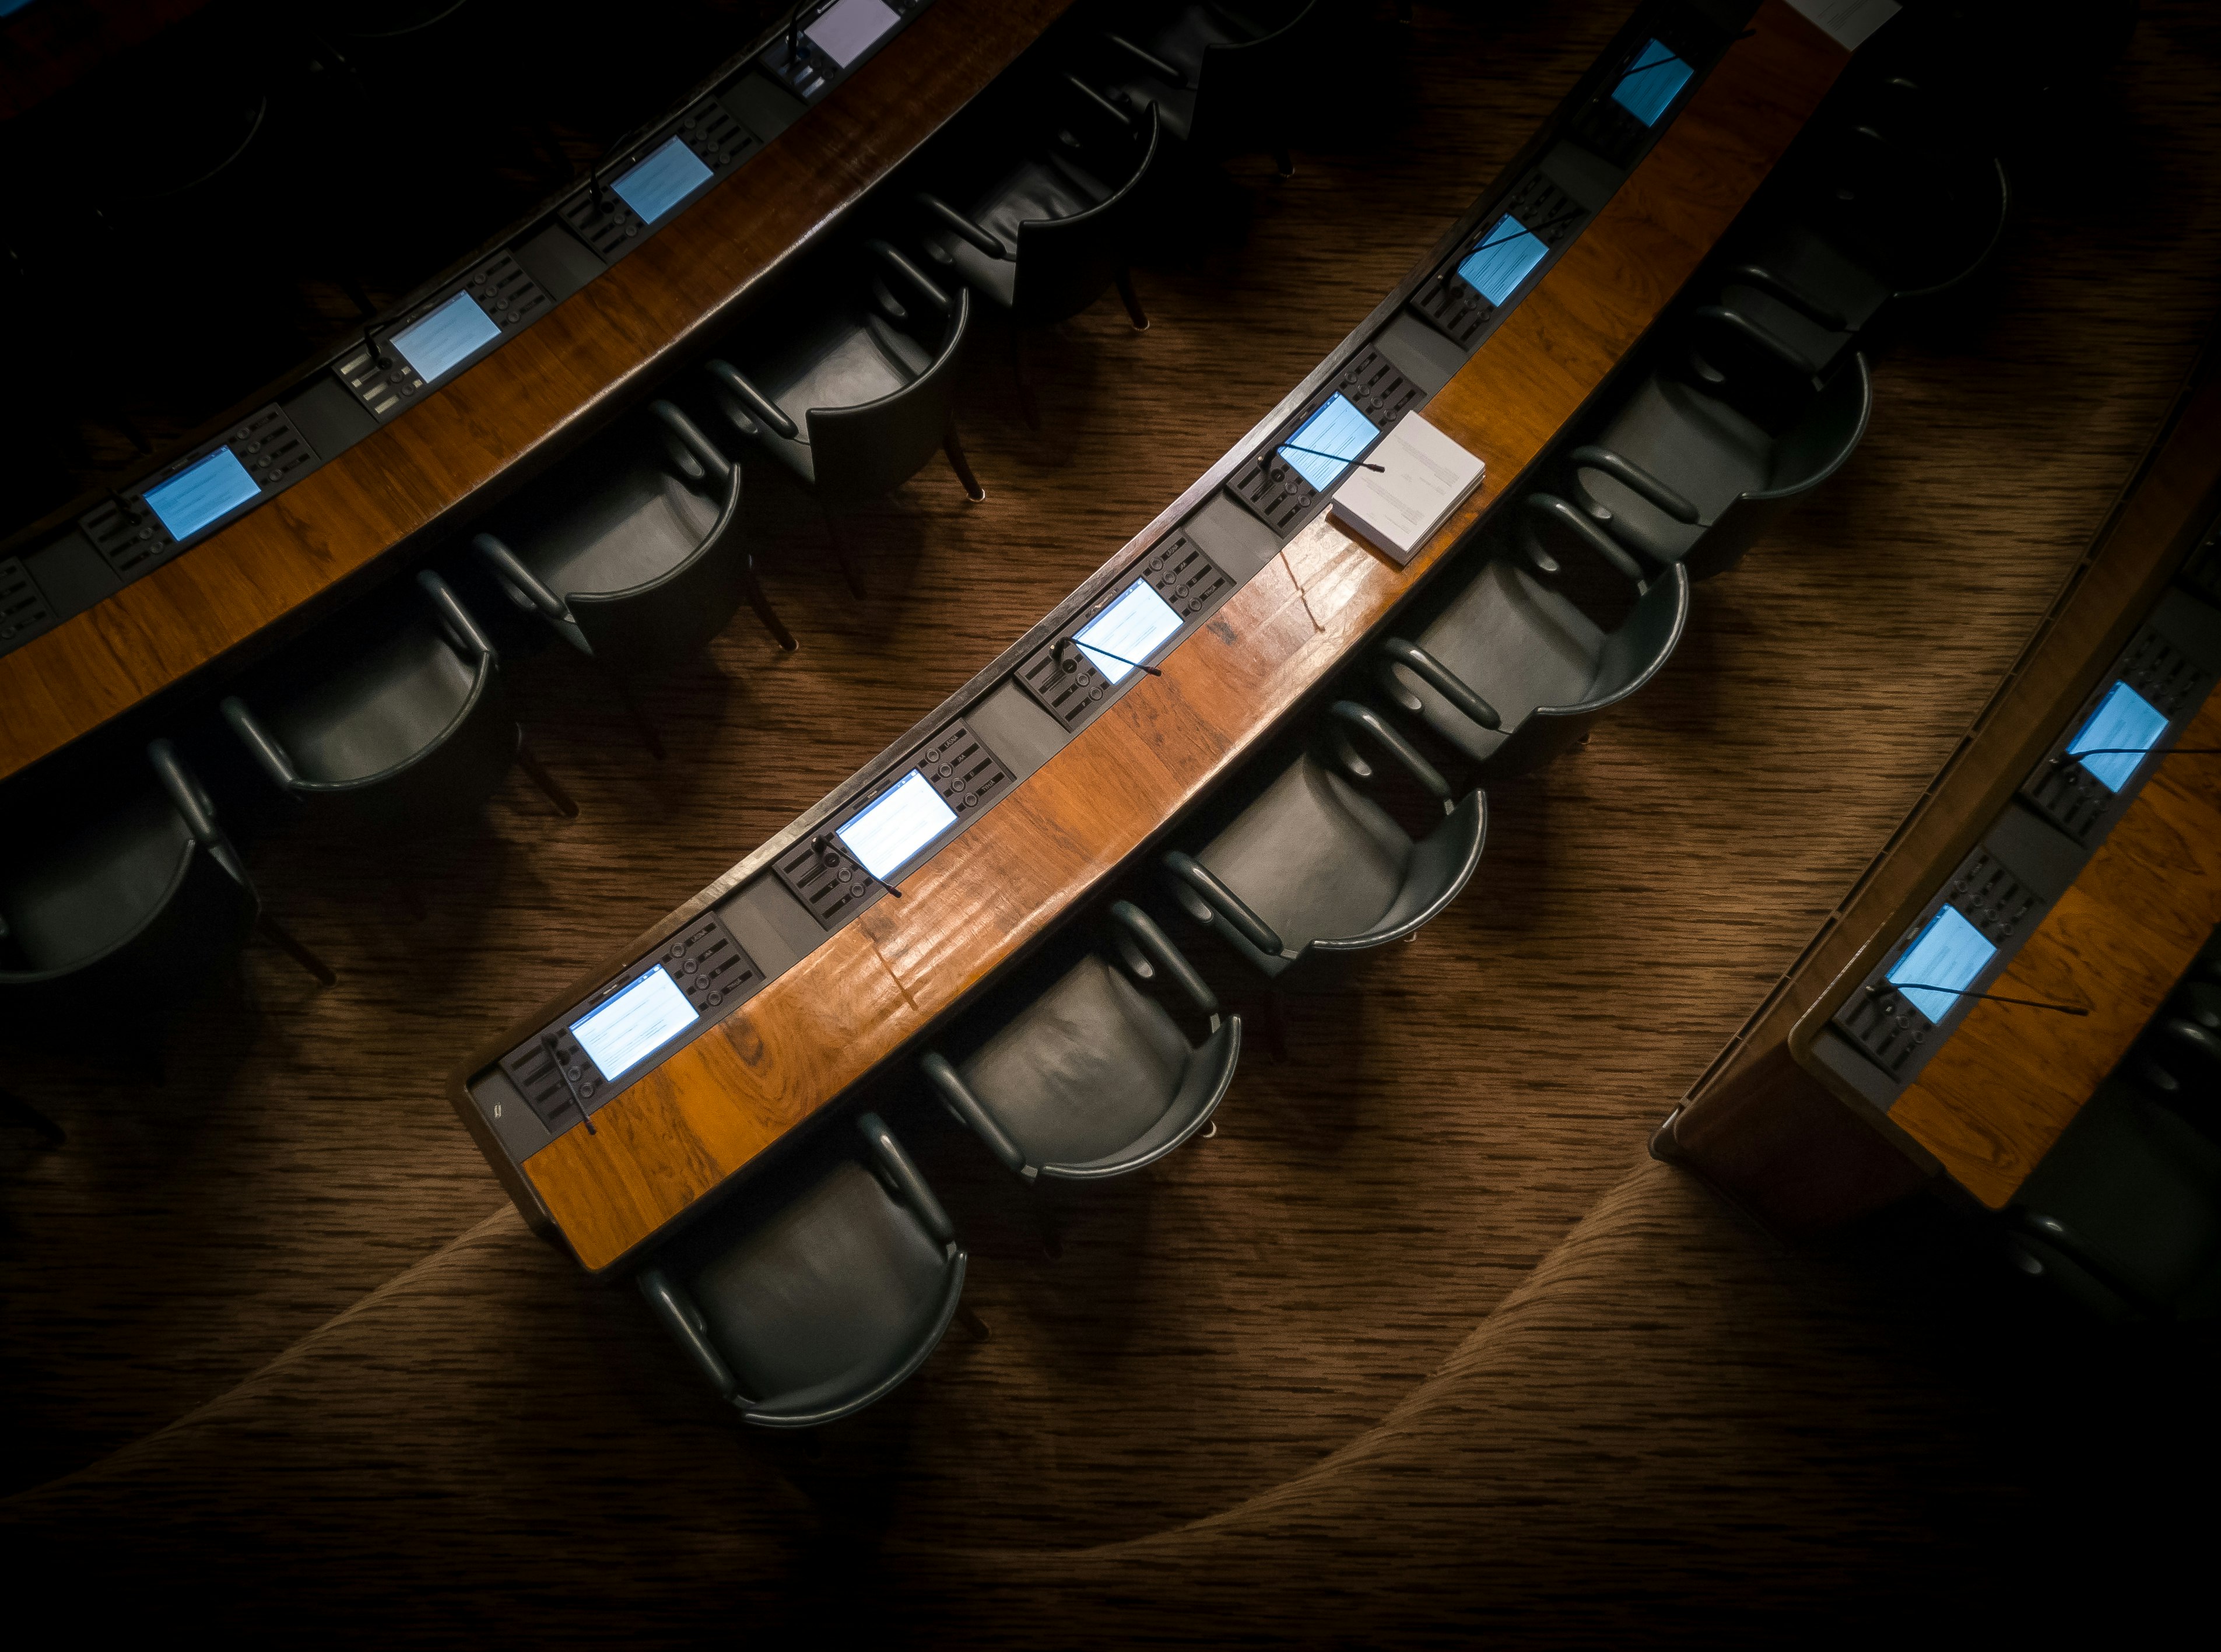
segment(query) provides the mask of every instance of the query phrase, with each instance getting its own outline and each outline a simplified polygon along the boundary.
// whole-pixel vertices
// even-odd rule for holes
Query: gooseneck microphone
[[[858,862],[829,834],[820,833],[813,835],[811,844],[817,852],[822,863],[829,867],[837,864],[840,860],[848,859],[890,894],[901,898],[904,892],[892,883],[878,878]]]
[[[1152,676],[1161,677],[1163,673],[1160,668],[1140,661],[1130,660],[1093,644],[1081,642],[1076,638],[1067,639],[1063,646],[1068,648],[1077,648],[1085,653],[1138,669]]]
[[[1294,444],[1285,442],[1278,445],[1279,451],[1301,453],[1336,460],[1373,472],[1385,473],[1386,467],[1382,465]]]
[[[1886,981],[1868,986],[1868,994],[1877,996],[1885,992],[1893,991],[1901,994],[1914,992],[1930,992],[1954,997],[1986,1000],[2082,1017],[2092,1014],[2090,1007],[2064,1004],[1914,982]]]

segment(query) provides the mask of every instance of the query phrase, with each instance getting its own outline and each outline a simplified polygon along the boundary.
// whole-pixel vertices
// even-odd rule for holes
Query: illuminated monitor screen
[[[1997,948],[1966,917],[1951,906],[1944,906],[1887,973],[1887,979],[1930,1023],[1940,1023],[1960,1000],[1958,994],[1969,986],[1994,955]],[[1918,984],[1912,988],[1900,986],[1907,982]]]
[[[673,979],[660,965],[646,973],[568,1029],[604,1078],[614,1079],[635,1066],[698,1020],[698,1014]]]
[[[2118,792],[2167,728],[2168,717],[2124,682],[2117,681],[2067,748],[2067,755],[2076,757],[2085,771],[2112,792]]]
[[[1361,456],[1380,433],[1378,428],[1339,392],[1306,421],[1278,450],[1279,457],[1295,469],[1316,489],[1325,491],[1345,472],[1348,461]]]
[[[1117,600],[1075,635],[1074,640],[1110,683],[1120,682],[1140,664],[1148,663],[1151,653],[1181,629],[1182,618],[1144,579],[1136,579]]]
[[[898,24],[898,16],[880,0],[838,0],[804,32],[811,43],[844,69]]]
[[[918,770],[913,770],[898,783],[835,831],[836,837],[861,866],[882,883],[956,821],[955,811]]]
[[[610,188],[645,222],[654,222],[713,176],[711,169],[679,136],[672,137],[612,182]]]
[[[260,489],[230,448],[222,447],[177,475],[145,491],[142,497],[174,539],[181,541],[260,495]]]
[[[500,329],[467,292],[456,294],[423,318],[395,334],[390,342],[422,379],[429,382],[454,368],[477,349],[499,337]]]
[[[1612,99],[1646,126],[1655,125],[1692,77],[1692,69],[1661,42],[1655,39],[1648,42],[1613,90]]]
[[[1503,305],[1522,281],[1548,253],[1548,245],[1508,213],[1493,224],[1473,251],[1458,265],[1458,276],[1494,305]]]

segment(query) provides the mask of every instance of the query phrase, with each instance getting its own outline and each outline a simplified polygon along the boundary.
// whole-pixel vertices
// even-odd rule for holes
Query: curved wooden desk
[[[1849,54],[1782,0],[1764,0],[1748,34],[1734,43],[1655,146],[1560,260],[1426,407],[1429,419],[1487,461],[1485,485],[1404,570],[1320,516],[1162,662],[1163,675],[1131,691],[904,883],[903,899],[873,904],[719,1024],[668,1057],[592,1115],[524,1161],[521,1182],[471,1099],[466,1083],[536,1021],[484,1048],[453,1080],[450,1097],[529,1217],[551,1219],[589,1270],[615,1267],[789,1132],[923,1036],[941,1017],[1136,860],[1361,647],[1515,483],[1636,345],[1725,232],[1829,91]],[[645,952],[765,861],[761,850],[629,949]],[[1105,566],[1106,573],[1163,533],[1203,489],[1198,485]],[[1242,444],[1242,452],[1269,435],[1277,410]]]
[[[228,528],[0,660],[0,780],[166,691],[385,560],[446,533],[546,466],[637,400],[727,322],[776,269],[825,236],[856,203],[1010,66],[1067,7],[1071,0],[935,0],[894,43],[636,251],[417,405]]]

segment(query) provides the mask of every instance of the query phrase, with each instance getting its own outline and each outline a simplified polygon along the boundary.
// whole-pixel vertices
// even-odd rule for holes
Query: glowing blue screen
[[[1379,429],[1344,397],[1336,393],[1278,449],[1279,455],[1317,489],[1325,491],[1346,470],[1348,460],[1360,457],[1380,433]]]
[[[679,136],[673,136],[614,181],[610,187],[644,222],[654,222],[713,176],[711,169]]]
[[[430,382],[454,367],[479,348],[499,337],[499,329],[467,292],[458,293],[421,320],[394,335],[391,343],[424,381]]]
[[[1136,579],[1111,605],[1076,634],[1074,639],[1108,681],[1114,684],[1123,680],[1139,664],[1148,663],[1153,651],[1179,631],[1183,620],[1144,579]]]
[[[580,1046],[606,1079],[615,1079],[695,1022],[698,1014],[668,973],[658,965],[569,1028]]]
[[[2168,717],[2124,682],[2117,682],[2068,747],[2068,755],[2078,757],[2083,769],[2110,791],[2118,792],[2129,780],[2143,757],[2166,730]],[[2079,755],[2086,751],[2105,754],[2086,757]]]
[[[838,840],[874,878],[886,883],[899,868],[957,820],[955,811],[918,770],[912,770],[898,784],[835,831]]]
[[[1957,909],[1945,905],[1887,973],[1887,979],[1930,1023],[1940,1023],[1959,1002],[1958,994],[1970,985],[1995,954],[1996,948]],[[1906,981],[1946,991],[1925,991],[1900,986]]]
[[[1547,255],[1548,246],[1514,217],[1507,214],[1491,227],[1480,245],[1458,266],[1458,275],[1494,305],[1505,303],[1523,278]]]
[[[175,540],[181,541],[260,495],[260,489],[229,447],[222,447],[199,460],[178,475],[145,491],[143,497]]]
[[[1613,91],[1611,98],[1647,126],[1654,125],[1693,76],[1690,66],[1655,38],[1644,47]]]

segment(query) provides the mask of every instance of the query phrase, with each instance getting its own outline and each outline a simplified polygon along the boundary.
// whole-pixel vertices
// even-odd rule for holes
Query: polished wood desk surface
[[[2169,966],[2178,931],[2212,895],[2185,879],[2211,876],[2214,821],[2204,842],[2169,846],[2192,804],[2221,779],[2214,760],[2169,760],[2084,870],[2070,904],[2054,910],[1993,991],[2080,1005],[2118,999],[2090,1019],[1978,1004],[1886,1117],[1804,1059],[1816,1037],[1993,822],[2151,609],[2221,504],[2221,348],[2210,345],[2162,432],[2005,681],[1889,842],[1653,1140],[1653,1152],[1686,1167],[1780,1233],[1820,1232],[1911,1191],[1942,1169],[1993,1206],[2004,1204],[2110,1067],[2117,1012],[2142,1023],[2159,998],[2134,1009],[2150,968],[2168,968],[2170,985],[2189,954]],[[2118,962],[2068,968],[2086,926],[2097,920],[2117,897],[2179,908],[2144,938],[2098,936],[2086,944],[2120,950]],[[2019,1055],[2022,1042],[2058,1061],[2061,1041],[2086,1051],[2057,1074],[2035,1073]],[[1979,1084],[1967,1061],[2002,1049],[2014,1056],[1993,1091]],[[2217,744],[2211,704],[2181,744]],[[2055,989],[2022,990],[2030,968],[2068,973]],[[2079,1092],[2067,1104],[2056,1086],[2069,1071]],[[1981,1042],[1959,1042],[1971,1026]]]
[[[1992,1002],[1977,1003],[1891,1111],[1890,1119],[1934,1155],[1950,1175],[1993,1210],[2003,1208],[2157,1011],[2221,921],[2221,762],[2189,753],[2162,759],[2072,887],[2049,911],[1989,992],[2090,1008],[2084,1017]],[[2216,691],[2180,738],[2181,748],[2221,747],[2221,691]]]
[[[894,42],[640,248],[484,360],[272,500],[153,573],[0,660],[0,780],[180,681],[395,552],[416,548],[536,472],[642,396],[716,330],[776,267],[816,239],[1013,62],[1067,7],[1070,0],[935,0]]]
[[[574,1127],[524,1161],[531,1192],[589,1270],[616,1266],[779,1140],[926,1033],[935,1020],[1133,861],[1172,821],[1231,771],[1327,676],[1367,641],[1389,612],[1513,485],[1660,316],[1767,177],[1850,59],[1834,41],[1780,0],[1768,1],[1601,215],[1427,408],[1427,417],[1487,461],[1485,485],[1404,570],[1319,517],[1162,664],[1163,673],[1133,690],[904,884],[903,899],[877,902],[710,1032],[685,1046],[593,1115],[594,1129]],[[474,1117],[460,1078],[453,1092],[467,1123]]]

